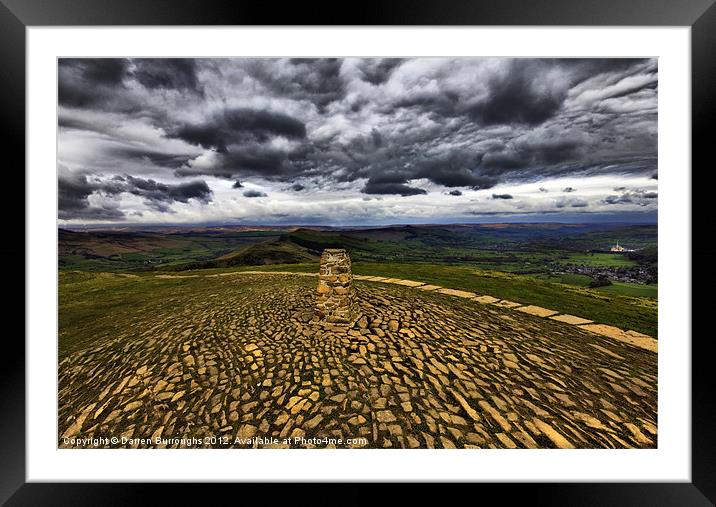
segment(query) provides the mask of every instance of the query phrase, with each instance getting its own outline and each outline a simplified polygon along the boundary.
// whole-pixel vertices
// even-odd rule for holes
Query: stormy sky
[[[327,59],[276,59],[60,59],[58,71],[58,216],[60,224],[131,223],[321,224],[336,225],[502,221],[655,221],[657,206],[657,60],[648,59],[507,59],[503,58]]]

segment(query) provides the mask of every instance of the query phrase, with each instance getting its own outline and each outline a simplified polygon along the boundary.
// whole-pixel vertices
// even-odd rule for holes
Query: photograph
[[[515,57],[249,57],[57,58],[57,449],[391,449],[658,449],[658,58]]]

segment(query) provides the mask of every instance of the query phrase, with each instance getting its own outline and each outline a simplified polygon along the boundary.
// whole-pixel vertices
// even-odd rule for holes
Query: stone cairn
[[[351,324],[357,316],[357,308],[351,268],[351,260],[345,249],[325,249],[321,255],[319,279],[317,288],[316,307],[316,314],[321,321],[336,324]]]

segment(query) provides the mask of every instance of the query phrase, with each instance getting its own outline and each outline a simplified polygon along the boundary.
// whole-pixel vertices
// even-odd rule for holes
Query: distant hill
[[[186,247],[190,245],[184,238],[148,232],[134,232],[112,231],[83,232],[58,229],[58,245],[60,257],[71,255],[82,256],[88,258],[110,258],[124,255],[150,252],[162,249]]]
[[[211,260],[188,263],[176,266],[172,269],[181,270],[216,268],[223,268],[235,266],[257,266],[275,264],[290,264],[318,262],[320,255],[314,251],[293,242],[286,236],[258,243],[251,244],[234,251]]]
[[[179,270],[234,266],[307,263],[316,262],[323,249],[330,248],[346,248],[354,262],[415,262],[469,264],[489,269],[524,273],[545,272],[552,263],[595,263],[598,257],[583,258],[583,254],[607,249],[616,242],[641,253],[629,257],[634,264],[656,267],[658,230],[656,225],[614,224],[545,224],[427,224],[353,227],[319,227],[307,226],[285,227],[167,227],[150,230],[123,230],[59,231],[59,268],[99,271],[144,270]]]
[[[240,265],[294,264],[294,263],[317,262],[320,257],[316,253],[292,241],[285,237],[247,246],[237,251],[221,256],[214,260],[218,267],[226,267]]]

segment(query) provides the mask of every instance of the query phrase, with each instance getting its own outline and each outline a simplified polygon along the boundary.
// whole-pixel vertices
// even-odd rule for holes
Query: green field
[[[658,296],[658,284],[638,284],[618,282],[613,282],[612,285],[601,287],[597,290],[601,292],[609,294],[630,296],[637,297],[654,298],[655,300]]]
[[[592,278],[586,275],[567,273],[563,273],[558,275],[553,275],[545,274],[533,275],[536,279],[548,282],[570,285],[581,287],[588,287],[592,281]]]
[[[566,259],[560,259],[560,263],[567,263],[593,266],[614,267],[628,267],[637,265],[637,263],[626,256],[622,254],[602,253],[570,253]]]

